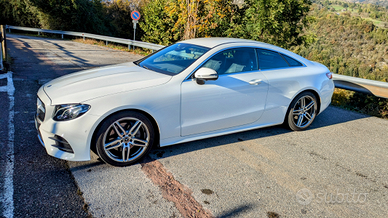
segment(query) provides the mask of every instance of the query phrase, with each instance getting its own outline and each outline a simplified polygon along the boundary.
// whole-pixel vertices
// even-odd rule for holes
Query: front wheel
[[[141,113],[130,111],[125,111],[114,115],[105,120],[101,126],[97,134],[97,140],[96,149],[99,156],[104,162],[114,166],[127,166],[137,162],[145,156],[151,149],[154,143],[155,134],[152,124],[148,118]]]
[[[312,123],[317,115],[318,109],[317,100],[314,94],[310,92],[304,92],[300,94],[299,94],[291,103],[287,113],[286,123],[290,129],[296,131],[300,131],[305,129],[309,127]]]

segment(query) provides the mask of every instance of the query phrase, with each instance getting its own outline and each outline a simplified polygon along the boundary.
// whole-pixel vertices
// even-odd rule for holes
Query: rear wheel
[[[99,156],[104,162],[114,166],[127,166],[137,162],[145,156],[151,149],[154,143],[155,133],[151,122],[147,117],[140,113],[132,111],[126,111],[114,115],[105,120],[97,134],[97,140],[96,149]]]
[[[310,92],[304,92],[300,94],[299,94],[291,103],[287,113],[286,123],[290,129],[296,131],[300,131],[305,129],[309,127],[312,123],[317,115],[318,109],[317,100],[314,94]]]

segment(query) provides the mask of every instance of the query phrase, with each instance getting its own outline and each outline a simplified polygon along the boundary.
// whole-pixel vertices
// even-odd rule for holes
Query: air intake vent
[[[55,143],[55,144],[51,146],[58,148],[59,150],[71,153],[75,153],[74,152],[70,145],[63,137],[56,135],[53,137],[48,137],[56,142]]]

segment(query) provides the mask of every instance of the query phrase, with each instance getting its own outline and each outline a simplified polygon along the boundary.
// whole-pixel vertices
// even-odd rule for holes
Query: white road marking
[[[12,72],[8,72],[7,74],[0,75],[0,79],[7,78],[7,86],[0,87],[0,92],[7,92],[9,100],[9,109],[8,132],[8,149],[6,155],[7,159],[6,159],[4,179],[4,187],[3,194],[0,199],[3,204],[3,216],[7,218],[13,218],[14,208],[13,196],[14,192],[13,182],[14,164],[14,131],[15,133],[14,124],[14,93],[15,89],[13,83],[12,76]]]

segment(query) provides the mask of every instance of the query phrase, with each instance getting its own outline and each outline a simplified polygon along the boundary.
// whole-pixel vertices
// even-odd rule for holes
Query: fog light
[[[71,153],[75,153],[74,152],[70,145],[63,137],[56,135],[53,137],[48,137],[51,139],[55,141],[55,145],[51,145],[54,147],[58,148],[59,150]]]

